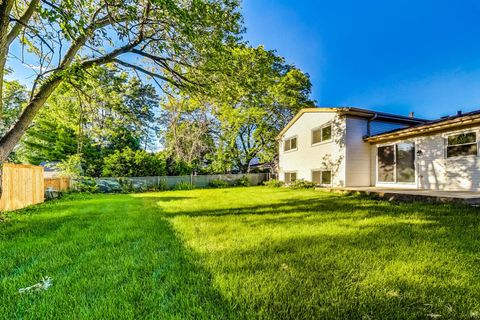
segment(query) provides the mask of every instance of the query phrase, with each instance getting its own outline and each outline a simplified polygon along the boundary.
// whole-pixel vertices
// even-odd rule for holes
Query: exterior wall
[[[433,135],[422,136],[404,140],[396,141],[386,144],[391,144],[404,141],[414,141],[416,146],[416,152],[421,151],[421,155],[416,154],[415,162],[417,173],[417,182],[415,187],[428,190],[467,191],[480,191],[480,156],[463,156],[448,158],[445,155],[445,137],[451,134],[476,131],[478,140],[480,137],[480,126],[469,129],[450,131]],[[374,174],[373,176],[376,182],[376,148],[382,144],[378,144],[372,148],[372,158],[375,165],[372,166]],[[394,185],[399,187],[402,185]]]
[[[387,132],[392,130],[409,127],[408,126],[408,125],[391,122],[377,120],[373,120],[372,122],[371,120],[370,131],[370,135],[375,135]]]
[[[346,162],[345,166],[346,172],[346,186],[350,187],[363,186],[372,186],[371,179],[371,151],[372,147],[369,143],[365,143],[362,138],[368,134],[368,120],[360,118],[347,117],[346,122]]]
[[[285,172],[297,172],[297,179],[312,180],[312,170],[332,170],[332,185],[338,187],[345,186],[345,117],[340,117],[334,112],[326,113],[306,113],[299,118],[285,133],[281,138],[279,145],[279,179],[283,181]],[[328,142],[323,142],[318,144],[312,145],[311,130],[328,123],[332,122],[332,140]],[[293,136],[297,136],[297,149],[283,152],[283,141]]]

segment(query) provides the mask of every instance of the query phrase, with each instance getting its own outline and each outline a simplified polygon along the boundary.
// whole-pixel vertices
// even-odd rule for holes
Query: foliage
[[[251,185],[249,178],[246,176],[244,176],[234,181],[234,186],[246,187]]]
[[[56,167],[60,170],[60,174],[63,176],[67,176],[73,178],[79,178],[84,176],[84,172],[82,166],[82,160],[80,156],[81,155],[73,155],[68,157],[67,158],[67,159],[57,164]]]
[[[297,179],[289,184],[288,186],[293,189],[307,189],[316,187],[316,184],[313,182],[308,181],[301,179]]]
[[[264,183],[263,184],[268,187],[277,188],[284,186],[284,182],[279,180],[273,179],[269,179],[271,180],[264,181]]]
[[[195,189],[195,185],[194,185],[189,182],[184,181],[180,181],[174,186],[174,190],[190,190]]]
[[[131,180],[126,178],[119,178],[118,181],[120,185],[121,191],[123,193],[127,193],[140,192],[143,190],[139,190],[136,188]]]
[[[4,135],[6,132],[14,123],[18,118],[28,99],[26,91],[26,87],[22,85],[17,81],[4,81],[3,86],[3,113],[0,119],[0,136]]]
[[[156,128],[154,124],[154,110],[158,104],[158,98],[153,87],[146,85],[114,68],[95,68],[90,71],[91,77],[79,83],[63,83],[47,102],[45,106],[40,112],[33,125],[27,132],[20,147],[20,155],[26,162],[37,164],[43,161],[61,161],[72,155],[81,155],[82,168],[87,176],[100,176],[102,172],[103,158],[117,150],[121,150],[127,147],[137,150],[141,146],[147,148],[151,142],[152,131]]]
[[[311,84],[308,76],[293,66],[286,64],[285,60],[262,47],[252,48],[242,45],[230,47],[229,55],[225,55],[220,78],[212,87],[213,96],[194,97],[185,94],[169,97],[163,105],[165,115],[160,118],[164,129],[163,137],[168,148],[173,149],[176,155],[195,154],[193,158],[199,166],[206,166],[213,172],[229,172],[233,171],[248,172],[253,158],[263,162],[270,162],[274,160],[278,148],[275,138],[278,133],[286,124],[292,116],[302,108],[313,106],[313,102],[309,99]],[[195,145],[189,142],[189,138],[195,138]]]
[[[100,0],[44,1],[35,0],[24,2],[5,0],[0,7],[0,86],[3,90],[3,79],[8,67],[7,56],[21,60],[27,66],[32,66],[32,73],[36,75],[32,82],[31,98],[23,110],[23,116],[0,140],[0,161],[4,161],[17,144],[48,97],[63,83],[80,83],[87,78],[92,67],[114,64],[133,72],[141,73],[162,87],[167,83],[188,92],[208,91],[209,83],[218,78],[215,71],[226,44],[239,42],[242,29],[238,0],[154,1],[145,0],[107,1]],[[0,89],[0,102],[3,95]]]
[[[209,180],[208,187],[213,188],[226,188],[231,186],[231,184],[227,181],[220,179],[214,179],[210,181]]]
[[[149,153],[143,150],[133,150],[127,147],[121,151],[117,150],[112,154],[104,159],[103,175],[106,177],[131,177],[154,176],[161,176],[166,174],[166,162],[164,158],[161,154],[155,154]]]
[[[206,161],[214,151],[215,148],[213,135],[211,131],[211,118],[208,113],[207,107],[202,105],[200,101],[192,98],[184,97],[177,100],[170,96],[166,98],[160,117],[162,129],[160,133],[163,143],[169,155],[173,159],[184,164],[184,166],[189,168],[189,172],[202,170],[206,166]]]
[[[99,188],[97,184],[95,179],[88,177],[82,177],[82,178],[75,180],[72,190],[76,192],[85,193],[94,193],[98,192]]]
[[[167,175],[172,176],[189,175],[193,173],[195,169],[192,167],[193,166],[182,159],[174,157],[164,153],[163,156],[166,157],[166,171]]]
[[[0,223],[2,239],[0,243],[0,279],[2,291],[0,309],[5,319],[28,318],[33,314],[37,318],[74,319],[80,317],[90,319],[98,318],[211,319],[273,319],[424,319],[435,313],[449,319],[472,319],[478,309],[479,286],[478,249],[478,207],[416,203],[398,204],[311,190],[272,189],[265,187],[248,188],[192,190],[130,195],[66,195],[61,199],[10,214],[8,220]],[[19,295],[18,290],[47,275],[53,278],[53,285],[47,292],[31,295]],[[92,303],[92,291],[102,296]]]

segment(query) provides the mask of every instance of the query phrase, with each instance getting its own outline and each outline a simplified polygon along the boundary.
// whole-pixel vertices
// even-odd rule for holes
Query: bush
[[[119,178],[118,180],[121,190],[122,193],[132,193],[136,191],[137,191],[134,186],[133,182],[131,180],[123,178]]]
[[[161,176],[166,174],[166,161],[162,155],[149,153],[143,150],[137,150],[135,151],[127,147],[121,151],[116,151],[112,154],[104,158],[103,176],[108,177],[132,177],[155,176]]]
[[[240,178],[236,180],[235,179],[234,185],[237,186],[251,186],[250,181],[247,176],[244,176]]]
[[[290,184],[289,185],[290,188],[297,189],[304,189],[313,188],[317,185],[315,183],[301,179],[297,180],[296,180]]]
[[[72,191],[77,192],[91,193],[95,193],[99,191],[99,187],[95,179],[86,177],[79,180],[75,181],[73,186]]]
[[[224,188],[229,187],[232,185],[227,181],[219,179],[213,179],[215,180],[211,180],[208,184],[209,187],[214,188]]]
[[[195,188],[195,186],[189,182],[184,181],[180,181],[175,185],[174,190],[191,190]]]
[[[263,183],[265,186],[272,187],[276,188],[284,186],[284,182],[279,180],[273,179],[269,179],[271,180],[264,181]]]

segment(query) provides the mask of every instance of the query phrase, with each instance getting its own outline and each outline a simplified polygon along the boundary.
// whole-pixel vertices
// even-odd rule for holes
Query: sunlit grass
[[[75,196],[9,215],[0,225],[0,315],[6,318],[97,318],[212,319],[269,318],[285,319],[338,318],[426,318],[440,315],[444,318],[468,318],[480,315],[480,225],[477,209],[457,206],[417,204],[394,204],[357,197],[311,191],[253,187],[246,188],[181,191],[128,195]],[[44,276],[53,277],[53,286],[46,291],[20,295],[17,290],[37,282]]]

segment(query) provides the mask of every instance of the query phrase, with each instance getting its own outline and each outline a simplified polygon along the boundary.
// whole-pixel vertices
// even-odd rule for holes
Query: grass
[[[478,209],[450,205],[396,204],[352,196],[345,196],[313,191],[252,187],[245,188],[179,191],[130,195],[77,195],[7,215],[0,224],[0,317],[7,319],[33,319],[50,318],[73,319],[253,319],[364,318],[368,319],[451,318],[480,318],[480,227]],[[47,291],[19,295],[18,289],[38,282],[44,276],[53,277],[53,286]]]

